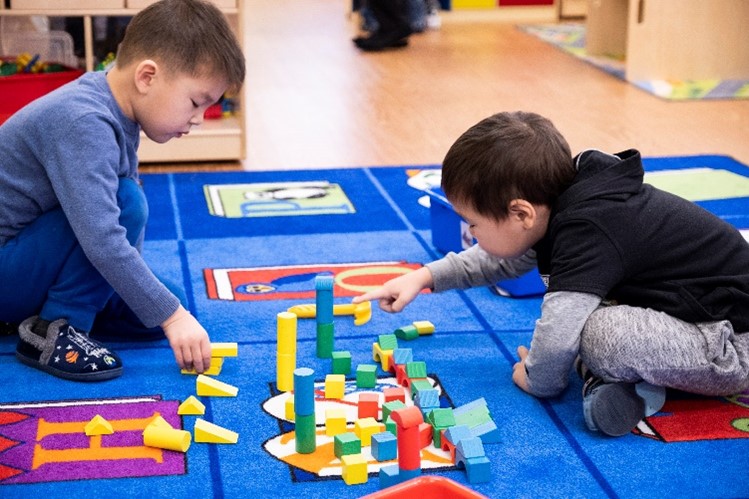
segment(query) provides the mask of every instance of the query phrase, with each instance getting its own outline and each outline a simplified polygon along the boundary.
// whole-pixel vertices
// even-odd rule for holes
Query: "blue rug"
[[[703,398],[671,394],[664,410],[643,422],[632,434],[615,440],[588,432],[583,421],[579,380],[570,375],[570,388],[559,398],[538,401],[513,386],[510,376],[517,345],[529,344],[541,298],[505,298],[483,288],[439,294],[425,293],[402,313],[393,316],[374,309],[370,322],[356,327],[350,317],[335,318],[335,350],[351,352],[353,371],[348,377],[344,401],[324,399],[324,379],[331,371],[331,360],[316,358],[314,319],[298,319],[297,365],[314,369],[317,383],[317,451],[305,456],[294,451],[293,426],[284,413],[286,396],[276,388],[276,315],[294,304],[315,303],[314,276],[321,274],[335,275],[335,303],[345,303],[363,290],[441,256],[432,244],[429,210],[419,202],[425,192],[407,182],[423,168],[438,178],[436,167],[410,168],[395,167],[312,171],[157,174],[142,176],[151,210],[144,255],[156,273],[184,285],[191,309],[207,328],[214,342],[238,342],[239,357],[226,359],[218,379],[240,389],[234,398],[200,397],[207,407],[203,419],[238,433],[238,444],[193,443],[186,454],[143,446],[141,431],[156,413],[173,425],[192,432],[196,416],[177,416],[177,406],[196,391],[194,376],[179,373],[166,342],[112,344],[126,365],[123,377],[106,383],[80,384],[56,379],[18,363],[13,356],[15,338],[0,338],[0,367],[5,380],[0,398],[0,497],[132,497],[145,493],[152,498],[280,497],[285,498],[354,498],[379,492],[376,460],[370,460],[368,482],[346,486],[323,426],[325,408],[343,408],[351,421],[355,418],[355,368],[361,364],[372,364],[372,346],[379,336],[416,321],[432,321],[435,333],[399,343],[427,365],[428,380],[438,389],[441,407],[460,407],[477,401],[485,403],[497,428],[498,442],[483,446],[492,468],[489,482],[470,484],[440,449],[428,446],[421,453],[422,474],[446,477],[487,497],[666,497],[675,494],[685,497],[749,497],[749,482],[741,478],[749,445],[749,397]],[[647,180],[690,197],[741,229],[749,228],[749,169],[723,155],[646,159]],[[86,437],[84,425],[98,413],[117,429],[113,435]],[[379,368],[376,392],[396,384],[390,374]]]

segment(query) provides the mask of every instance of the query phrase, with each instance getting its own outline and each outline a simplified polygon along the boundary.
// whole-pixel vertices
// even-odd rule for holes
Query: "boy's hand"
[[[211,346],[208,334],[202,326],[187,310],[180,306],[176,312],[161,325],[172,349],[177,363],[181,369],[195,369],[197,373],[202,373],[210,366],[211,358]]]
[[[423,267],[388,281],[381,287],[354,298],[351,302],[356,303],[371,300],[378,300],[381,309],[392,313],[399,312],[414,299],[423,289],[431,287],[433,283],[431,272],[425,267]]]
[[[529,352],[527,348],[521,345],[517,349],[517,351],[520,361],[514,364],[513,369],[512,379],[516,385],[526,392],[530,393],[529,391],[527,379],[527,373],[525,367],[525,360]]]

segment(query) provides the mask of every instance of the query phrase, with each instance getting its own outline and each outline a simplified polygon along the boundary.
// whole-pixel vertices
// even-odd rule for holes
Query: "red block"
[[[390,416],[397,426],[398,463],[400,469],[409,471],[420,469],[421,443],[421,436],[420,425],[424,423],[423,416],[420,409],[414,405],[393,411]]]
[[[433,435],[433,428],[431,424],[424,422],[419,425],[419,429],[421,445],[422,449],[427,447],[432,443]]]
[[[405,386],[405,383],[408,383],[408,377],[406,372],[405,365],[401,364],[396,364],[394,370],[398,384]]]
[[[390,402],[395,400],[399,400],[405,404],[406,402],[405,392],[404,392],[403,388],[397,387],[387,388],[383,389],[384,399],[385,403]]]
[[[360,393],[358,404],[358,418],[361,419],[371,417],[377,420],[379,413],[379,395],[375,393],[368,393]]]

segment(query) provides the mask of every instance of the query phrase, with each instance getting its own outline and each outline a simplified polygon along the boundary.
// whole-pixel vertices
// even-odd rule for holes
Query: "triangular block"
[[[194,396],[190,396],[183,402],[180,405],[177,412],[180,415],[201,415],[205,414],[205,405],[201,402]]]
[[[105,419],[101,415],[97,415],[88,422],[85,427],[85,432],[87,436],[104,435],[113,434],[114,430],[111,424]]]
[[[153,417],[147,426],[155,426],[172,429],[173,428],[171,424],[165,420],[162,416],[157,414],[157,415]]]
[[[196,382],[196,391],[198,396],[236,397],[238,392],[238,388],[229,384],[217,380],[204,375],[198,375]]]
[[[211,443],[228,443],[235,444],[238,440],[238,433],[232,431],[209,422],[199,418],[195,421],[194,432],[194,442]]]

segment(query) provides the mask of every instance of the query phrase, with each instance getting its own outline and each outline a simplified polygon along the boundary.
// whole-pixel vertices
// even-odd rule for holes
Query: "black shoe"
[[[391,48],[400,48],[408,46],[408,37],[411,33],[410,29],[406,28],[388,32],[378,32],[367,38],[361,37],[354,39],[354,43],[362,50],[367,51],[379,51]]]
[[[610,436],[621,436],[631,432],[645,416],[646,407],[643,399],[637,394],[634,383],[607,383],[592,375],[588,377],[583,387],[583,407],[585,420],[589,430],[598,431]]]
[[[122,375],[122,362],[116,354],[71,326],[64,319],[56,320],[48,325],[45,338],[32,331],[39,318],[35,316],[23,321],[18,330],[20,338],[17,345],[16,356],[23,363],[64,379],[79,381],[101,381],[111,379]]]

